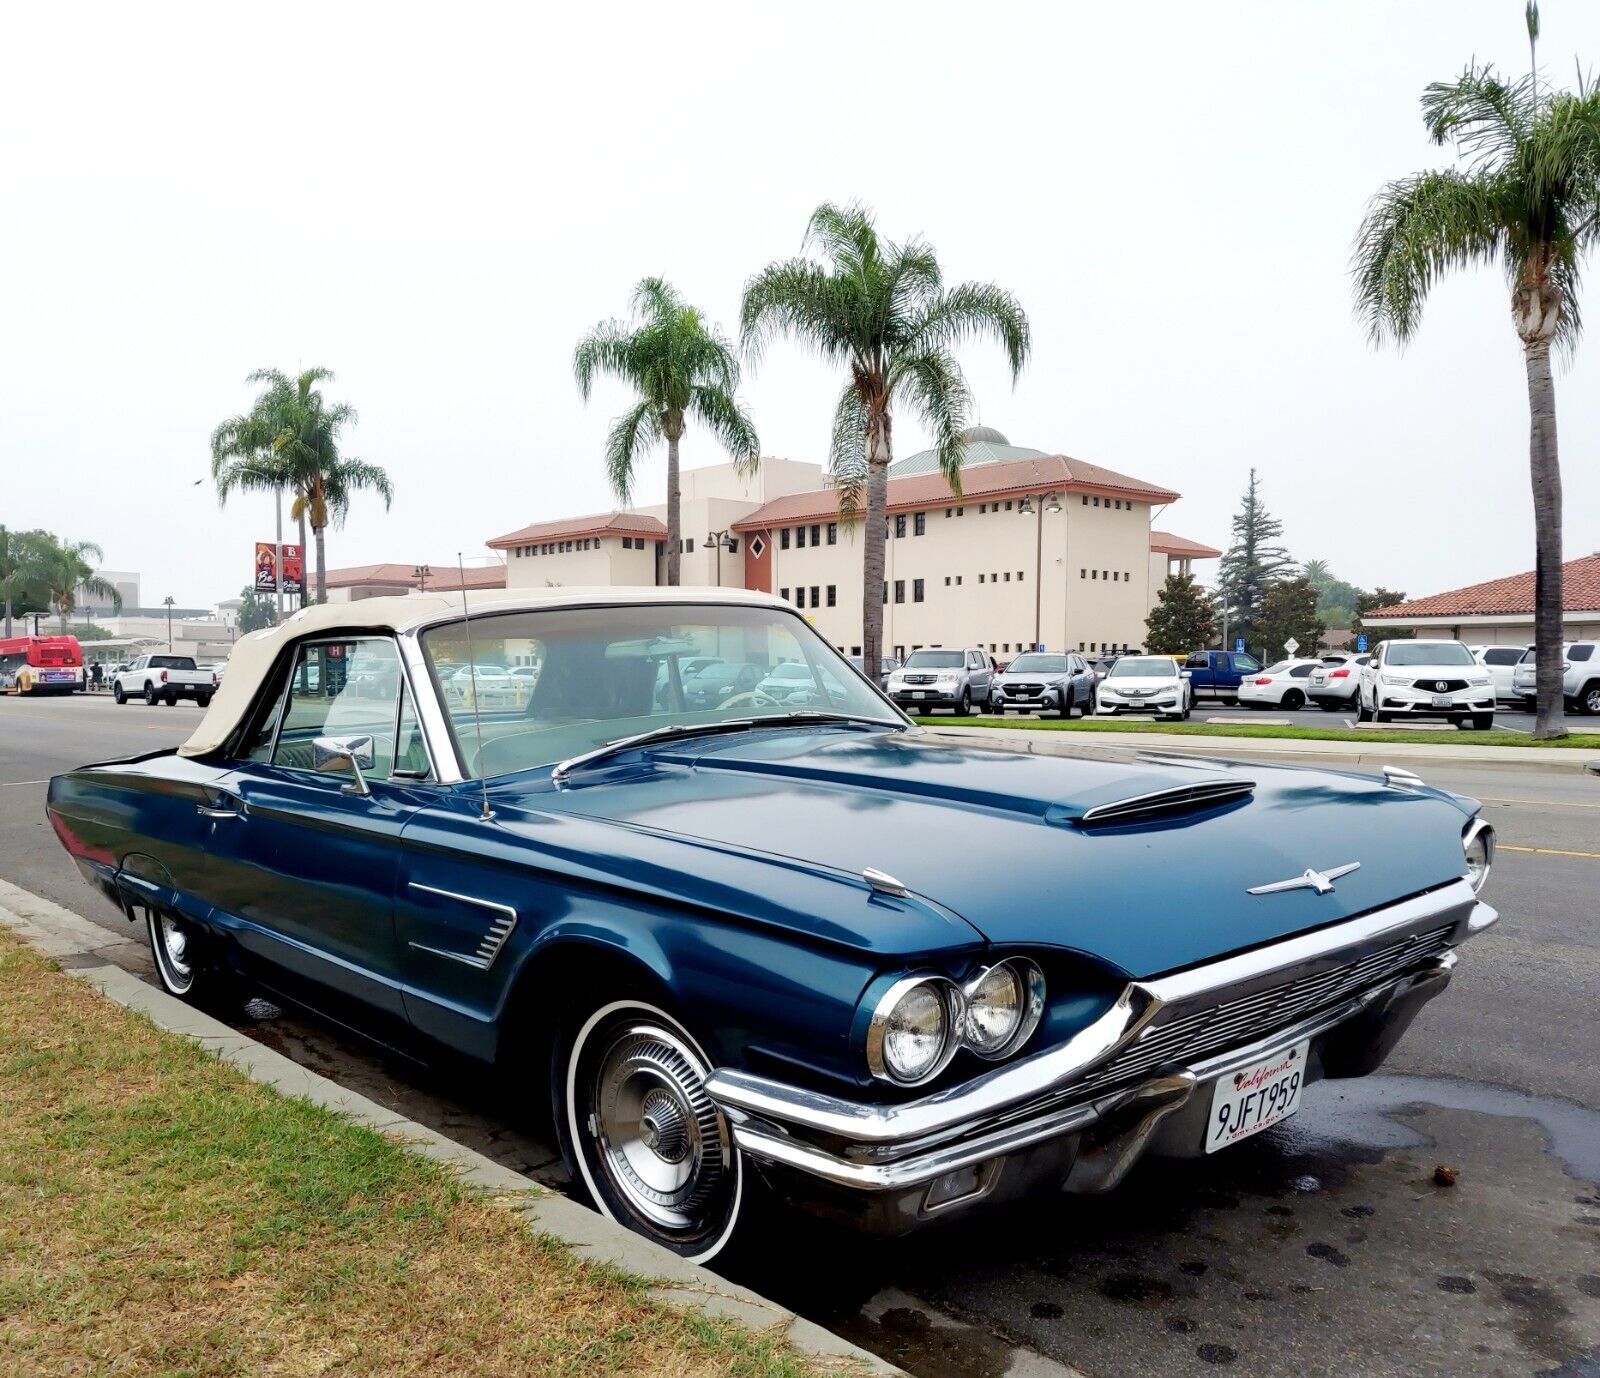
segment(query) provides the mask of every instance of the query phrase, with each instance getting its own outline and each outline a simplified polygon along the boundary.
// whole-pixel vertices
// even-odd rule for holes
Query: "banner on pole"
[[[280,568],[278,557],[279,547],[273,542],[255,542],[254,587],[255,592],[298,594],[302,592],[304,581],[302,547],[286,544],[281,547],[282,559]]]

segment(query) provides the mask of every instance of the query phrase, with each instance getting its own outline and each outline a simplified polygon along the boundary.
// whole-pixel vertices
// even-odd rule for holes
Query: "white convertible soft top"
[[[463,604],[461,592],[375,598],[307,606],[276,627],[246,634],[234,644],[223,680],[195,732],[177,750],[181,756],[202,756],[218,749],[236,730],[285,643],[328,631],[405,632],[462,615]],[[468,591],[465,604],[471,615],[572,606],[621,605],[644,603],[713,603],[789,607],[783,601],[767,594],[740,589],[708,587],[569,587]]]

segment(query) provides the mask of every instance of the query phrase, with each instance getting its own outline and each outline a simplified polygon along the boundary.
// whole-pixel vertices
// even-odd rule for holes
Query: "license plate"
[[[1449,694],[1443,695],[1436,694],[1432,696],[1431,703],[1434,708],[1448,708],[1452,706],[1453,700]]]
[[[1327,682],[1326,676],[1320,673],[1313,676],[1312,683],[1319,686],[1325,685]]]
[[[1255,1134],[1291,1116],[1298,1110],[1309,1043],[1303,1042],[1218,1080],[1214,1087],[1205,1151],[1209,1154]]]
[[[914,691],[913,698],[926,699],[933,696],[932,691],[926,691],[920,690],[918,691]]]

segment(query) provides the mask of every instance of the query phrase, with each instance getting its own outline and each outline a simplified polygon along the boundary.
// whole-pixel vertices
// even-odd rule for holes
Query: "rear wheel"
[[[1600,715],[1600,679],[1589,683],[1585,686],[1578,699],[1579,711],[1590,716]]]
[[[114,700],[118,705],[122,705],[126,703],[127,697],[120,682],[114,682],[113,687],[113,694]]]
[[[1305,705],[1305,696],[1299,689],[1288,689],[1282,700],[1282,707],[1288,711],[1298,711]]]
[[[712,1064],[689,1033],[667,1012],[642,1000],[624,999],[603,1005],[559,1036],[552,1065],[558,1133],[566,1160],[602,1214],[693,1262],[705,1262],[725,1251],[736,1233],[745,1205],[744,1162],[733,1142],[730,1126],[704,1090]]]
[[[1523,711],[1529,714],[1534,714],[1537,710],[1537,702],[1535,697],[1528,696],[1523,698]]]
[[[197,696],[196,703],[202,709],[208,708],[212,696],[208,694]]]
[[[160,985],[169,994],[189,1002],[213,1008],[232,1007],[242,997],[242,982],[217,953],[214,943],[204,931],[184,919],[145,908],[144,915],[151,951]]]
[[[146,683],[144,690],[144,700],[148,706],[155,706],[158,700],[158,697],[153,683]]]
[[[1325,698],[1322,698],[1315,701],[1320,709],[1325,712],[1336,712],[1341,706],[1337,700]]]

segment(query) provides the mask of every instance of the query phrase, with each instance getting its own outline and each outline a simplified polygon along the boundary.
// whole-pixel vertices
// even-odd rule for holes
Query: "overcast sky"
[[[1034,359],[1014,390],[992,346],[963,353],[983,420],[1011,438],[1172,486],[1185,494],[1159,524],[1220,547],[1252,464],[1296,558],[1324,557],[1343,578],[1423,594],[1532,567],[1525,380],[1502,279],[1488,269],[1440,286],[1410,351],[1372,351],[1352,317],[1346,255],[1366,198],[1387,179],[1448,160],[1424,138],[1419,93],[1477,56],[1521,70],[1528,60],[1520,0],[1282,4],[813,4],[512,7],[364,5],[12,7],[0,65],[0,523],[99,542],[109,568],[141,571],[144,601],[202,605],[236,594],[251,574],[252,541],[272,538],[271,500],[240,496],[220,512],[206,476],[210,429],[250,402],[249,371],[325,364],[361,415],[347,451],[387,467],[397,492],[392,512],[366,497],[328,538],[329,565],[483,556],[485,539],[535,520],[609,508],[600,444],[625,395],[608,386],[585,408],[571,383],[570,350],[582,330],[622,310],[638,277],[662,274],[732,332],[744,279],[769,260],[793,253],[817,201],[863,198],[888,236],[928,238],[951,279],[990,278],[1018,295],[1033,321]],[[781,342],[743,388],[767,455],[820,460],[840,379]],[[1569,557],[1600,549],[1600,340],[1592,335],[1557,381]],[[1575,54],[1600,67],[1600,4],[1544,0],[1543,66],[1569,82]],[[664,465],[658,455],[641,477],[640,502],[658,501]],[[710,442],[690,433],[686,464],[717,462]],[[909,417],[896,428],[899,454],[922,447]]]

